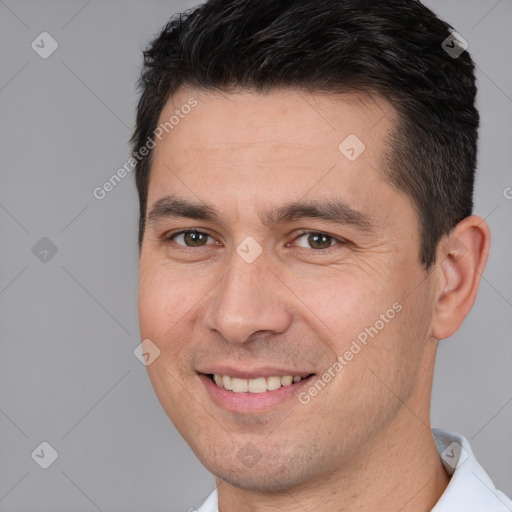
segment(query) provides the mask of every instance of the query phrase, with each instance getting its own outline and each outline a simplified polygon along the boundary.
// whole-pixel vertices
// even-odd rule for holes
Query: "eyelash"
[[[324,249],[317,249],[300,247],[300,249],[309,250],[316,252],[326,252],[339,245],[345,245],[349,242],[343,239],[322,231],[310,230],[303,230],[294,238],[293,242],[304,236],[312,234],[324,236],[337,243]],[[173,233],[165,237],[164,243],[169,243],[174,242],[174,238],[180,235],[191,233],[201,234],[213,238],[212,236],[205,232],[195,229],[188,229]],[[175,244],[179,246],[181,251],[186,251],[204,247],[202,246],[193,247],[181,244]],[[211,243],[206,245],[212,245]]]
[[[164,242],[167,244],[172,242],[176,243],[173,239],[180,235],[189,233],[202,234],[207,236],[213,238],[212,236],[205,232],[195,229],[188,229],[173,233],[169,235],[165,236]],[[192,247],[181,244],[177,244],[181,248],[179,249],[185,251],[203,247],[205,246]]]
[[[343,239],[322,231],[308,230],[303,230],[295,237],[294,241],[303,236],[312,234],[324,236],[328,238],[332,241],[337,243],[325,249],[310,249],[316,252],[324,251],[324,252],[329,250],[338,245],[343,245],[347,244],[347,241]],[[303,249],[305,248],[300,247]]]

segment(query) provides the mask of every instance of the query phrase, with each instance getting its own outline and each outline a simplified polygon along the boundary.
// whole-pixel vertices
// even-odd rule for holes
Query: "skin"
[[[283,90],[263,95],[251,92],[215,93],[182,88],[164,107],[160,120],[165,121],[192,96],[199,104],[156,145],[149,186],[148,212],[156,201],[170,194],[215,208],[221,218],[217,221],[170,217],[147,223],[140,256],[139,319],[142,339],[151,339],[162,353],[147,369],[161,406],[204,465],[216,475],[221,512],[277,510],[370,511],[428,511],[434,506],[450,480],[442,465],[431,433],[429,411],[437,341],[454,333],[473,305],[489,248],[489,226],[478,216],[467,217],[439,242],[436,264],[427,273],[419,258],[420,246],[418,219],[411,201],[384,179],[386,141],[396,121],[391,108],[383,99],[360,94],[325,95]],[[212,363],[245,368],[276,366],[322,375],[365,329],[372,325],[398,301],[403,309],[306,405],[294,397],[265,412],[232,413],[212,401],[197,373]],[[268,226],[262,222],[257,212],[298,200],[324,200],[340,198],[371,219],[373,231],[310,217]],[[355,161],[349,161],[337,147],[350,134],[356,134],[367,148]],[[249,235],[262,247],[262,253],[250,265],[236,253],[237,246]],[[203,245],[188,247],[184,235],[165,241],[178,231],[195,228],[207,234]],[[326,245],[319,248],[302,229],[330,234]],[[245,445],[260,457],[255,464],[246,464],[238,454]]]

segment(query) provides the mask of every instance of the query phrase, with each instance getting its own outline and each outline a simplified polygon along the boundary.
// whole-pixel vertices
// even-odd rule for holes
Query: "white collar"
[[[468,440],[464,436],[437,428],[432,428],[433,435],[443,464],[448,473],[452,475],[449,483],[443,494],[431,512],[512,512],[512,501],[500,491],[495,488],[491,480],[477,461],[473,453]],[[198,512],[218,512],[217,490],[214,490],[198,510]]]
[[[452,512],[456,511],[467,512],[512,512],[512,501],[500,491],[496,489],[490,478],[475,458],[468,440],[464,436],[438,428],[433,428],[433,433],[442,462],[447,471],[452,475],[449,484],[431,512]]]

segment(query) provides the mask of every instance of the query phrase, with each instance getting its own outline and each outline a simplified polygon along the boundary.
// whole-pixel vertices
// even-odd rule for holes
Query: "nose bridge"
[[[230,259],[226,272],[214,289],[213,300],[209,302],[205,319],[207,328],[218,331],[227,341],[243,343],[254,333],[260,331],[283,332],[290,323],[290,315],[283,300],[265,260],[262,256],[251,262],[247,261],[235,251]],[[245,248],[241,243],[241,249]]]

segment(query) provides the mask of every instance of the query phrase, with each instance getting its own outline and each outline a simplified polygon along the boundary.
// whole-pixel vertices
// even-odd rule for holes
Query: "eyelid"
[[[196,228],[191,228],[187,229],[183,229],[173,232],[167,233],[162,236],[164,243],[169,243],[173,242],[177,245],[186,249],[192,249],[199,248],[204,246],[191,247],[184,244],[180,244],[174,241],[175,237],[189,233],[194,233],[203,234],[215,240],[215,243],[219,243],[215,238],[215,237],[206,231]],[[208,243],[204,245],[216,245],[214,244],[208,244]]]
[[[337,243],[325,249],[309,249],[316,252],[322,252],[328,251],[332,248],[338,245],[347,245],[349,242],[345,239],[320,230],[303,230],[294,238],[293,242],[305,235],[314,234],[324,235],[333,240]],[[305,249],[304,247],[300,247],[301,249]]]

